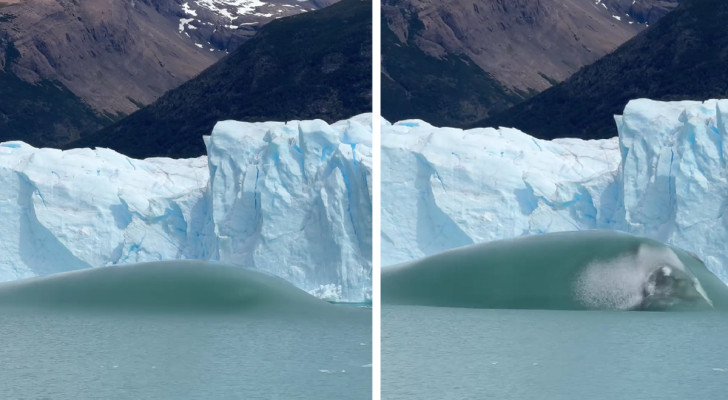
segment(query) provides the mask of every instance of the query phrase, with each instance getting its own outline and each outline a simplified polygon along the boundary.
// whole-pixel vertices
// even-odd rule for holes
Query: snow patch
[[[197,12],[194,9],[190,8],[188,1],[182,5],[183,11],[184,11],[186,15],[197,16]]]
[[[267,4],[259,0],[195,0],[196,4],[207,9],[232,21],[239,16],[253,13],[257,8]],[[231,9],[235,10],[235,15],[231,14]]]
[[[183,33],[185,29],[185,27],[189,26],[190,22],[194,21],[194,18],[180,18],[180,22],[178,28],[179,33]]]

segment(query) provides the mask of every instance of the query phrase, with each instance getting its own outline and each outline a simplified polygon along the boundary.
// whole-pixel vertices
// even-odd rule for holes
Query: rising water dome
[[[492,242],[452,250],[416,261],[382,269],[382,303],[389,304],[508,309],[613,310],[693,310],[728,309],[728,288],[706,268],[702,261],[688,252],[645,238],[609,231],[582,231],[546,234]]]
[[[304,315],[328,313],[332,312],[332,305],[309,294],[278,277],[242,267],[192,260],[176,260],[80,270],[0,284],[0,307],[60,311],[138,312],[189,313],[233,313],[239,315],[274,315],[287,314]]]

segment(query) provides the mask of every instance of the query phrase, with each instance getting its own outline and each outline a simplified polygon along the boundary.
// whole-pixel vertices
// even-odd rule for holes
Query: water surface
[[[272,399],[371,398],[371,309],[367,307],[329,304],[313,298],[279,279],[252,272],[192,263],[161,264],[87,271],[0,286],[0,397],[6,399],[224,399],[259,398]]]
[[[382,309],[382,399],[587,399],[596,400],[631,399],[720,400],[728,397],[728,314],[723,312],[655,312],[507,310],[385,305]]]

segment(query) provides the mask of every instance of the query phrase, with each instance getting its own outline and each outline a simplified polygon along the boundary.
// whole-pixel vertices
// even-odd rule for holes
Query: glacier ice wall
[[[247,123],[228,121],[218,123],[206,141],[208,157],[178,160],[161,158],[135,160],[107,149],[77,149],[73,150],[37,149],[22,142],[7,142],[0,145],[0,280],[6,281],[76,269],[148,261],[182,259],[214,260],[251,267],[284,277],[301,288],[322,297],[342,301],[362,301],[371,297],[371,115],[363,115],[331,125],[318,121]]]
[[[586,141],[577,139],[538,140],[513,128],[485,128],[466,130],[434,127],[422,121],[411,120],[382,125],[382,262],[384,266],[422,257],[459,246],[531,234],[586,229],[614,229],[644,236],[673,244],[697,254],[715,274],[728,283],[728,255],[722,250],[728,239],[728,219],[724,212],[728,202],[727,142],[728,100],[661,102],[643,99],[631,101],[616,120],[620,137],[607,140]]]
[[[623,116],[615,117],[619,132],[622,163],[620,183],[623,191],[625,231],[662,240],[696,253],[724,282],[728,282],[728,254],[724,251],[728,240],[728,216],[725,212],[728,204],[728,100],[711,100],[703,103],[690,101],[664,103],[646,100],[629,102]]]
[[[214,259],[247,265],[276,274],[321,297],[349,301],[362,301],[371,297],[371,241],[372,235],[371,176],[371,115],[365,115],[329,126],[323,121],[305,121],[282,124],[271,123],[253,124],[230,121],[218,123],[211,137],[206,140],[210,173],[211,219],[217,246]]]
[[[610,197],[619,165],[618,143],[615,139],[591,142],[569,139],[550,142],[535,139],[515,129],[476,129],[464,131],[450,128],[435,128],[421,121],[406,121],[383,127],[382,172],[382,264],[386,265],[422,257],[455,247],[535,233],[594,228],[611,219],[611,213],[601,211],[615,209],[616,198]]]

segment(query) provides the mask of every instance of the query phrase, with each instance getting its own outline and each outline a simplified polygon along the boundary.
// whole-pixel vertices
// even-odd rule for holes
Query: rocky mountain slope
[[[282,0],[99,0],[78,2],[71,0],[13,0],[0,4],[0,79],[7,84],[0,86],[0,139],[22,139],[35,145],[58,146],[131,113],[152,102],[164,93],[190,79],[251,37],[264,24],[274,19],[320,8],[336,0],[314,0],[310,1]],[[67,108],[90,117],[83,119],[65,120],[58,116]],[[37,86],[58,88],[58,94],[37,96]],[[27,126],[18,115],[35,122],[37,126]],[[54,103],[53,96],[63,96],[64,105]],[[11,93],[5,88],[11,79],[16,90]]]
[[[444,3],[427,0],[385,0],[382,6],[383,20],[383,92],[388,93],[383,99],[383,114],[387,119],[397,120],[409,117],[423,118],[444,125],[463,126],[515,104],[564,80],[583,66],[591,63],[610,52],[642,30],[651,19],[657,18],[669,10],[675,1],[636,0],[627,6],[624,1],[567,0],[556,2],[529,0],[506,1],[496,0],[457,1]],[[432,92],[446,93],[447,101]]]
[[[156,156],[191,157],[204,154],[203,135],[209,135],[216,122],[229,119],[252,121],[307,119],[321,119],[332,122],[371,111],[371,48],[372,44],[371,1],[343,0],[338,3],[320,10],[275,21],[263,27],[257,35],[228,56],[185,84],[167,93],[154,103],[111,126],[97,133],[72,144],[73,147],[108,147],[130,156],[140,158]]]
[[[728,17],[728,2],[717,0],[683,0],[678,8],[616,51],[580,71],[563,83],[527,101],[477,124],[481,126],[507,126],[516,127],[542,138],[564,137],[605,138],[616,136],[613,116],[620,113],[630,99],[647,98],[658,100],[703,100],[713,98],[724,98],[728,96],[728,35],[724,24]]]

